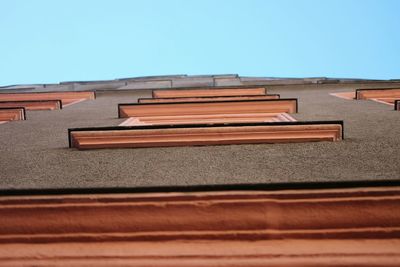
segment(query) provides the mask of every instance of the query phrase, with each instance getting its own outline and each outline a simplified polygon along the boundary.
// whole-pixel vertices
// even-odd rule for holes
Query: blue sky
[[[177,74],[214,74],[237,73],[244,76],[307,77],[315,76],[370,78],[388,79],[400,78],[400,1],[378,0],[374,1],[362,0],[278,0],[274,1],[260,0],[207,0],[157,1],[153,0],[133,1],[111,0],[107,1],[95,0],[34,0],[0,0],[0,85],[31,83],[50,83],[74,80],[97,80],[139,76]]]

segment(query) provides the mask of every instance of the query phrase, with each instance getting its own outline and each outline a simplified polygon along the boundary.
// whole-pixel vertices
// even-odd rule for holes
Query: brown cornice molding
[[[19,101],[0,101],[0,107],[9,107],[7,108],[14,107],[23,107],[27,110],[53,110],[62,109],[62,101],[60,100],[23,100]]]
[[[400,188],[395,186],[344,189],[292,190],[267,192],[263,191],[234,191],[181,193],[177,192],[162,193],[113,194],[18,196],[4,196],[0,198],[0,243],[39,242],[73,242],[118,241],[205,240],[259,240],[282,239],[391,239],[400,237]]]
[[[0,109],[0,121],[5,121],[22,120],[26,120],[26,112],[24,107],[3,108],[1,106]]]
[[[400,212],[400,188],[398,182],[373,181],[355,182],[348,183],[280,184],[275,191],[263,191],[272,185],[248,185],[200,186],[196,190],[172,191],[180,188],[166,188],[164,192],[132,193],[127,192],[100,194],[96,190],[88,189],[86,194],[81,194],[82,188],[70,193],[56,190],[60,194],[50,195],[42,190],[41,194],[29,195],[0,196],[0,266],[156,266],[198,267],[215,266],[223,267],[238,266],[327,266],[398,266],[400,262]],[[301,188],[309,186],[314,189]]]
[[[132,266],[142,267],[146,266],[159,267],[171,266],[178,267],[237,267],[241,266],[254,267],[280,267],[289,266],[293,267],[318,266],[324,267],[369,266],[380,267],[399,266],[400,260],[398,249],[400,245],[399,239],[357,240],[266,240],[260,241],[200,240],[177,240],[165,242],[102,242],[80,243],[4,244],[0,246],[0,266],[54,266],[58,267],[73,266],[97,266],[104,267],[117,266],[121,267]]]
[[[58,99],[62,100],[63,104],[68,104],[75,101],[82,99],[95,99],[95,92],[83,91],[78,92],[39,92],[31,93],[33,92],[25,93],[0,93],[0,101],[20,101],[43,100],[53,100]]]
[[[253,96],[236,96],[214,97],[195,97],[173,98],[140,98],[138,99],[138,103],[167,103],[176,102],[174,103],[181,102],[204,102],[225,101],[250,100],[256,100],[275,99],[279,99],[281,95],[277,94],[269,94],[271,95]]]
[[[195,97],[200,97],[223,96],[237,96],[266,95],[266,88],[264,87],[243,88],[237,87],[230,87],[232,88],[217,89],[213,88],[199,89],[179,89],[169,90],[171,89],[163,90],[152,90],[152,98],[172,98]]]
[[[400,97],[400,88],[377,88],[373,89],[357,89],[355,95],[357,100],[363,99],[378,98],[376,99],[383,98]]]
[[[68,130],[68,134],[70,147],[81,149],[116,148],[162,147],[177,146],[212,145],[237,144],[278,143],[304,142],[321,141],[337,141],[343,138],[343,121],[324,121],[312,122],[297,122],[245,123],[193,125],[173,125],[141,126],[100,127],[96,128],[77,128]]]
[[[298,108],[297,103],[297,99],[289,99],[278,99],[256,100],[225,101],[211,102],[205,102],[197,103],[199,102],[173,103],[128,103],[118,104],[118,117],[121,118],[134,117],[157,116],[191,115],[222,114],[256,113],[296,113]]]

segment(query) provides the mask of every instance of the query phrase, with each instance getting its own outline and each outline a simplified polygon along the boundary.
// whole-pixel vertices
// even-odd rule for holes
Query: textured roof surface
[[[79,81],[61,82],[58,84],[44,84],[18,85],[0,86],[0,90],[9,91],[16,90],[21,91],[73,91],[96,90],[115,90],[138,89],[170,88],[189,87],[216,86],[260,85],[286,85],[290,84],[294,85],[309,84],[329,84],[352,83],[357,83],[361,82],[368,83],[374,82],[393,83],[400,82],[399,80],[375,80],[339,78],[314,77],[306,78],[286,78],[264,77],[243,77],[236,74],[202,75],[181,75],[173,75],[153,76],[126,78],[112,80],[94,81]]]
[[[4,92],[11,91],[97,90],[97,99],[83,102],[55,111],[28,111],[26,121],[8,123],[0,125],[0,188],[54,188],[77,187],[134,187],[139,186],[259,183],[329,181],[398,179],[400,172],[400,154],[398,150],[400,131],[400,113],[393,111],[393,107],[371,101],[354,101],[342,99],[329,95],[329,93],[350,91],[359,88],[390,87],[400,87],[400,82],[391,81],[339,80],[320,78],[300,79],[240,78],[236,75],[225,75],[221,76],[165,76],[98,82],[74,82],[55,85],[36,85],[34,89],[22,90],[22,86],[1,88]],[[245,85],[260,84],[268,85],[268,93],[279,93],[282,97],[299,98],[299,113],[292,116],[299,120],[344,120],[345,140],[338,142],[215,146],[127,149],[111,149],[83,151],[68,148],[67,129],[74,127],[105,126],[116,126],[124,120],[117,118],[117,103],[136,102],[138,97],[151,97],[151,90],[135,90],[147,86],[153,87],[170,80],[167,87],[178,86],[192,87],[210,85],[233,85],[238,82]]]

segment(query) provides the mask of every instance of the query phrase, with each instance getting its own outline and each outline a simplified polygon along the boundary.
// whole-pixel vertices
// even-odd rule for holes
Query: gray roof
[[[251,85],[286,85],[290,84],[294,85],[309,84],[334,84],[338,83],[381,82],[387,83],[396,82],[400,80],[378,80],[360,79],[338,78],[315,77],[303,78],[288,78],[266,77],[243,77],[236,74],[204,75],[181,75],[170,75],[150,76],[126,78],[111,80],[85,81],[75,81],[61,82],[58,84],[38,84],[16,85],[1,86],[0,91],[33,91],[37,92],[54,91],[75,91],[98,90],[116,90],[139,89],[169,88],[192,87],[213,86],[211,87],[228,86]]]

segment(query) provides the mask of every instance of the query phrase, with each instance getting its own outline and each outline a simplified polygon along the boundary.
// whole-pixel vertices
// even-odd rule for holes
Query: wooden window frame
[[[356,89],[355,94],[355,98],[358,100],[365,100],[373,98],[376,99],[388,97],[396,97],[396,96],[400,97],[400,88],[373,88],[371,89]]]
[[[174,98],[195,97],[200,97],[223,96],[240,96],[263,95],[267,95],[266,87],[249,87],[245,88],[241,87],[228,87],[226,88],[195,88],[189,89],[185,88],[179,89],[157,89],[152,91],[152,98]]]
[[[23,107],[27,110],[55,110],[62,109],[63,105],[61,100],[22,100],[20,101],[0,101],[0,107]]]
[[[166,147],[173,146],[194,146],[215,145],[240,144],[283,143],[324,141],[338,141],[344,139],[343,121],[303,121],[301,122],[276,122],[254,123],[213,124],[171,125],[158,125],[105,127],[83,128],[76,128],[68,129],[69,147],[81,149],[116,148]]]
[[[14,107],[10,108],[0,107],[0,123],[6,123],[4,122],[11,121],[26,120],[26,109],[23,107]]]
[[[124,103],[118,104],[118,118],[153,116],[157,116],[161,115],[165,116],[180,115],[221,114],[257,113],[298,113],[298,100],[294,98],[287,98],[285,99],[250,100],[230,101],[194,102],[177,103],[171,102],[173,103]]]
[[[367,89],[356,89],[355,92],[347,92],[331,93],[329,94],[343,99],[354,100],[369,100],[388,105],[393,106],[396,110],[396,103],[395,105],[396,100],[400,98],[400,88],[369,88]]]
[[[0,101],[21,101],[44,100],[62,100],[64,107],[86,100],[92,99],[96,99],[96,91],[66,91],[64,92],[29,92],[7,93],[0,93]]]

